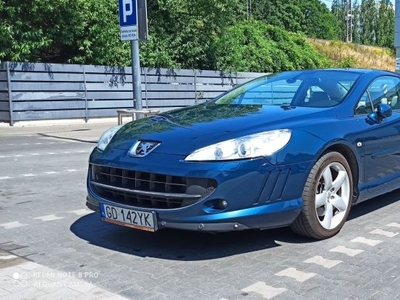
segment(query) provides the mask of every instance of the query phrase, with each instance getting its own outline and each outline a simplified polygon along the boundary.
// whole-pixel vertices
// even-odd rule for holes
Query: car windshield
[[[346,70],[309,70],[307,71],[294,71],[264,76],[242,85],[223,95],[215,100],[215,104],[254,105],[273,106],[271,105],[286,106],[328,107],[335,106],[344,99],[360,75],[359,73]]]

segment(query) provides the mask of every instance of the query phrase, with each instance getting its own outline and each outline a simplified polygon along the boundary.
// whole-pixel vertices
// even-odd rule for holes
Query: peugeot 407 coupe
[[[400,78],[398,74],[385,71],[358,69],[325,69],[319,70],[290,71],[261,77],[237,87],[203,104],[170,111],[112,128],[103,134],[90,156],[87,180],[88,195],[87,206],[100,214],[104,221],[143,230],[152,231],[168,228],[211,232],[274,228],[288,226],[299,234],[317,239],[332,237],[342,228],[352,206],[400,187]]]

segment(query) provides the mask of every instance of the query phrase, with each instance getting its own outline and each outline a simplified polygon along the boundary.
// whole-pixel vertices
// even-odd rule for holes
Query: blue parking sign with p
[[[119,18],[120,24],[121,40],[123,41],[130,40],[134,40],[138,39],[137,28],[137,0],[119,0]]]
[[[137,25],[137,14],[136,10],[137,10],[136,0],[119,0],[119,5],[120,25],[123,26],[128,26]]]

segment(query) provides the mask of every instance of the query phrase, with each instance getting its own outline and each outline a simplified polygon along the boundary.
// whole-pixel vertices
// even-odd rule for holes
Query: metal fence
[[[117,116],[117,109],[134,108],[132,85],[132,68],[86,65],[6,62],[2,62],[0,66],[0,122],[8,122],[11,126],[15,122],[33,120],[66,119],[80,118],[86,120],[92,118]],[[141,78],[143,107],[163,111],[201,103],[235,86],[263,74],[257,73],[224,73],[219,71],[195,70],[178,70],[158,68],[142,68]]]

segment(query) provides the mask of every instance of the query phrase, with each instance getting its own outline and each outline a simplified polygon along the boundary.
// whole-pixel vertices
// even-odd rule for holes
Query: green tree
[[[337,37],[339,40],[344,41],[346,40],[346,23],[345,19],[346,15],[346,4],[344,0],[333,0],[331,10],[334,17],[336,19]]]
[[[377,9],[376,5],[375,0],[363,0],[361,4],[360,15],[360,19],[362,20],[361,27],[361,43],[367,45],[375,45],[376,43],[377,16]]]
[[[252,8],[252,12],[251,16],[255,19],[264,21],[268,24],[280,27],[285,29],[289,31],[296,32],[302,31],[302,24],[304,20],[304,16],[300,6],[300,0],[291,0],[287,1],[281,0],[260,0],[258,1],[253,1]]]
[[[306,36],[315,38],[326,39],[336,39],[339,37],[338,32],[338,25],[336,20],[334,16],[325,5],[318,0],[304,0],[299,3],[300,8],[304,17],[301,23],[302,31]]]
[[[292,33],[271,25],[268,25],[261,21],[251,20],[236,24],[226,29],[222,35],[217,38],[215,42],[216,62],[216,68],[225,71],[243,71],[266,72],[277,72],[286,70],[315,68],[328,66],[330,62],[310,45],[302,34]]]
[[[175,67],[190,68],[209,69],[213,67],[213,56],[211,52],[212,40],[221,33],[224,28],[236,22],[245,18],[245,8],[242,0],[149,0],[148,4],[149,16],[150,40],[148,44],[143,45],[144,57],[144,61],[155,62],[156,58],[151,53],[160,53],[165,57],[165,61],[174,62]]]
[[[238,55],[243,61],[231,61],[234,67],[241,70],[266,68],[264,54],[272,60],[268,64],[268,70],[281,70],[319,65],[311,58],[307,58],[307,54],[314,55],[305,43],[302,35],[291,36],[294,32],[301,33],[308,37],[330,39],[344,38],[344,0],[333,0],[331,12],[318,0],[251,0],[252,6],[248,14],[247,4],[251,1],[241,0],[148,0],[149,40],[140,44],[142,66],[208,69],[226,68],[234,55]],[[111,65],[130,65],[130,43],[120,41],[118,17],[118,0],[0,0],[0,60],[43,62],[76,63]],[[385,0],[381,2],[378,21],[377,11],[373,0],[364,0],[359,10],[360,16],[354,23],[358,26],[356,42],[389,46],[393,44],[393,29],[394,25],[393,6]],[[266,23],[275,26],[260,32],[252,26],[266,26]],[[241,51],[226,52],[234,43]],[[250,60],[241,52],[244,48],[252,54]],[[297,47],[299,43],[308,49],[303,52]],[[244,23],[247,19],[261,21],[258,23]],[[288,59],[301,59],[299,64]],[[249,32],[257,36],[251,37]],[[258,59],[261,65],[257,65]]]
[[[72,0],[65,0],[53,1],[49,0],[35,1],[29,1],[7,0],[0,2],[0,58],[18,61],[29,61],[51,60],[56,62],[61,60],[60,58],[68,47],[74,43],[74,34],[69,30],[64,30],[70,27],[76,30],[81,30],[81,25],[74,17],[74,13],[78,9],[76,1]]]
[[[326,6],[318,0],[291,0],[287,1],[281,0],[259,0],[252,3],[251,17],[257,20],[261,20],[271,25],[280,27],[293,32],[301,32],[310,37],[325,39],[336,38],[336,23],[335,19]]]
[[[379,4],[378,15],[377,20],[376,43],[378,46],[387,47],[393,48],[394,44],[394,8],[392,3],[388,0],[381,0]]]
[[[100,0],[74,0],[79,6],[79,11],[75,12],[75,17],[80,25],[80,31],[73,28],[66,28],[73,31],[75,40],[70,49],[70,57],[66,60],[69,62],[105,65],[125,65],[130,64],[130,43],[121,42],[120,37],[120,30],[118,16],[118,1]]]
[[[0,59],[16,61],[47,62],[74,62],[98,64],[126,64],[129,60],[129,45],[122,45],[119,39],[118,11],[117,2],[105,0],[101,1],[93,0],[7,0],[7,6],[5,0],[0,0]]]
[[[360,28],[361,26],[360,11],[360,6],[357,0],[355,0],[353,4],[352,10],[353,18],[352,23],[353,27],[352,32],[352,37],[353,43],[361,44],[361,30]]]

